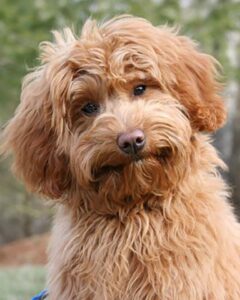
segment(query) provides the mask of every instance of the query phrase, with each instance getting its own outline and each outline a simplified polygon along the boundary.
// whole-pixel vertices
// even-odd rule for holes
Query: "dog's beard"
[[[161,179],[160,176],[163,176],[162,170],[162,164],[159,160],[157,156],[152,155],[141,158],[135,159],[126,163],[114,166],[110,166],[108,165],[101,168],[94,174],[94,183],[96,187],[98,193],[107,197],[115,198],[115,200],[119,201],[123,201],[125,197],[130,197],[134,199],[134,201],[139,201],[142,197],[148,195],[146,194],[157,192],[158,188],[159,188]]]
[[[88,211],[93,211],[105,215],[114,216],[122,214],[122,218],[128,215],[132,210],[141,209],[158,209],[163,203],[161,199],[165,199],[173,195],[189,170],[190,156],[190,150],[185,144],[177,143],[167,146],[166,143],[161,143],[161,147],[152,148],[150,152],[143,152],[141,155],[134,157],[122,154],[120,151],[116,151],[117,146],[112,144],[112,148],[109,149],[104,145],[98,148],[93,147],[85,148],[84,153],[79,150],[79,160],[72,161],[72,166],[74,166],[74,171],[77,183],[77,190],[79,191],[76,195],[76,205],[79,205],[79,200],[82,199],[81,207],[85,207]]]
[[[82,160],[81,170],[85,167],[84,172],[78,173],[79,186],[84,190],[90,192],[92,196],[91,204],[95,209],[113,211],[119,206],[132,207],[139,203],[146,204],[148,200],[154,196],[159,197],[163,196],[165,192],[170,192],[182,178],[186,168],[186,154],[174,149],[164,146],[150,153],[146,152],[133,157],[121,154],[118,152],[106,152],[95,154],[91,157],[91,152],[88,153],[88,159]]]

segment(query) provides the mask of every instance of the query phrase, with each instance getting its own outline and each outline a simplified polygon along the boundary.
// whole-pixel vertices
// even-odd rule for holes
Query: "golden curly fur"
[[[109,300],[157,299],[166,300],[240,300],[240,229],[228,200],[228,189],[217,169],[225,166],[210,143],[207,133],[214,131],[223,125],[226,115],[220,94],[221,86],[216,80],[216,62],[211,56],[201,53],[189,38],[178,35],[174,30],[164,27],[155,27],[144,19],[122,15],[98,26],[94,21],[87,21],[79,38],[68,29],[54,33],[55,43],[45,42],[41,44],[41,66],[27,76],[23,84],[21,102],[14,116],[7,125],[4,134],[4,152],[12,151],[14,157],[13,170],[25,183],[29,190],[55,200],[57,208],[49,251],[48,280],[50,300],[104,299]],[[146,138],[146,143],[137,159],[120,151],[116,141],[120,133],[141,129]],[[99,110],[94,114],[83,113],[87,102]],[[134,95],[134,88],[140,84],[147,88],[141,95]]]

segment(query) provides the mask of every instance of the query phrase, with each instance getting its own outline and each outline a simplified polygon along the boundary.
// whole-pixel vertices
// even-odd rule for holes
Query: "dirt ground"
[[[0,267],[5,266],[18,266],[27,264],[36,265],[41,265],[45,264],[47,260],[46,257],[46,251],[49,238],[49,234],[42,235],[36,236],[29,238],[20,240],[4,245],[0,247]]]

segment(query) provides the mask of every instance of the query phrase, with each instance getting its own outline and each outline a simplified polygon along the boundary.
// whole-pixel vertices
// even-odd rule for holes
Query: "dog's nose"
[[[117,143],[120,149],[124,152],[128,154],[136,154],[141,150],[142,150],[145,144],[145,137],[143,131],[139,129],[137,129],[131,132],[127,132],[120,134],[117,140]]]

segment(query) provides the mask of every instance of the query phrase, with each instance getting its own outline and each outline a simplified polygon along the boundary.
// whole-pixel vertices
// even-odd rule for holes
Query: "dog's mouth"
[[[122,164],[120,165],[115,165],[117,166],[111,165],[106,165],[102,167],[94,172],[94,177],[97,178],[102,177],[100,176],[105,175],[111,173],[121,173],[126,165]]]
[[[108,175],[113,174],[121,174],[125,168],[130,166],[131,165],[136,165],[143,164],[148,160],[150,159],[156,161],[156,163],[164,164],[171,156],[172,155],[172,151],[170,147],[162,147],[161,149],[156,152],[158,153],[150,153],[140,154],[129,156],[127,160],[126,159],[123,163],[117,164],[108,164],[104,165],[97,169],[93,172],[93,177],[97,180]]]

